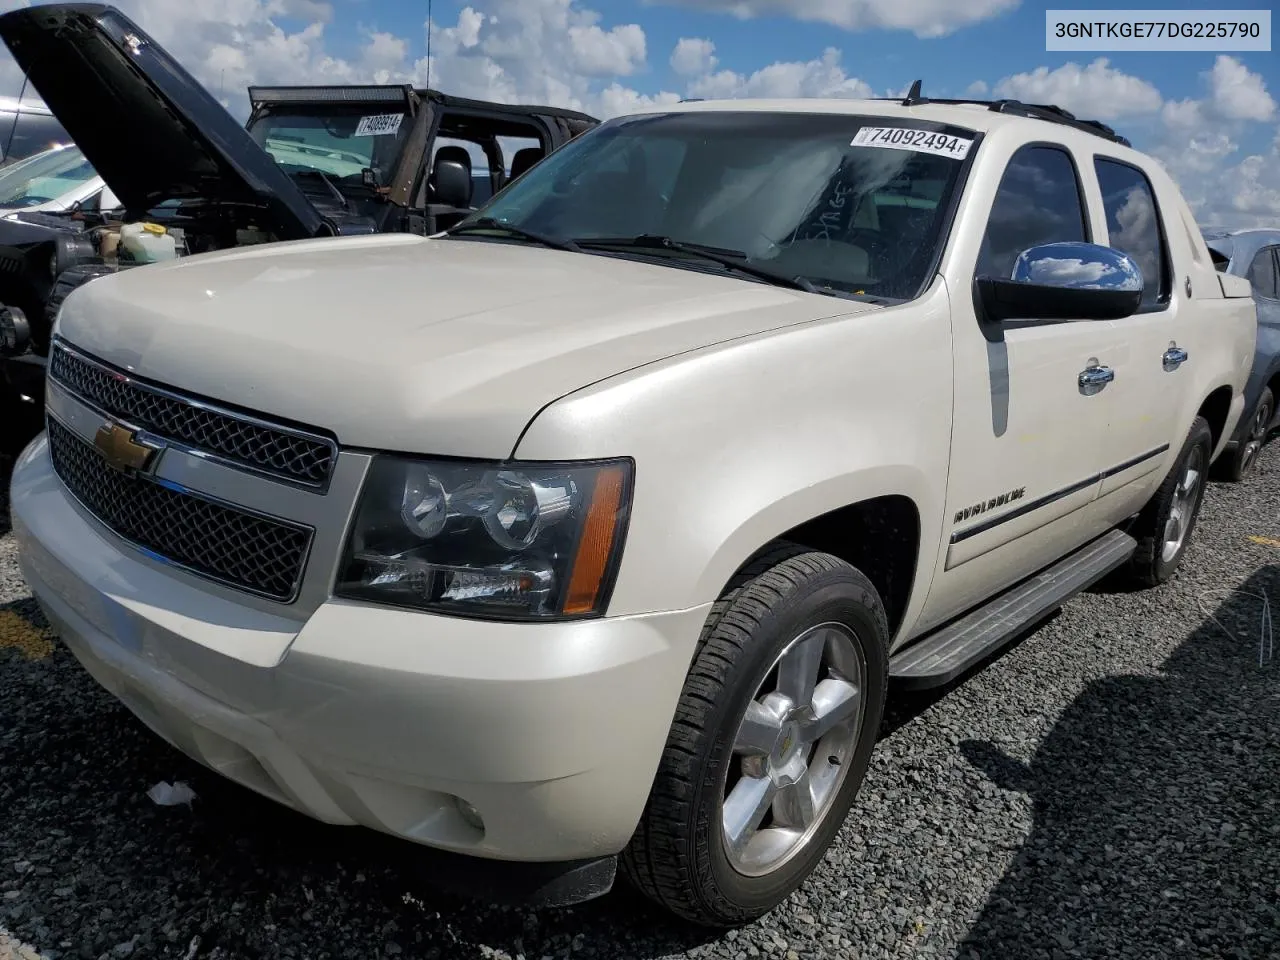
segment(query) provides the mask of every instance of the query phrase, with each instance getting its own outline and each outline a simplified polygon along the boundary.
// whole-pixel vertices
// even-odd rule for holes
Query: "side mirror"
[[[1024,251],[1016,258],[1009,280],[984,275],[975,279],[977,305],[990,339],[1004,320],[1115,320],[1132,315],[1140,307],[1144,286],[1141,269],[1132,257],[1114,248],[1086,242],[1059,242],[1035,246]]]
[[[473,184],[470,173],[461,162],[449,160],[439,160],[435,165],[431,178],[434,186],[434,195],[429,199],[432,203],[465,208],[469,208],[471,203]]]

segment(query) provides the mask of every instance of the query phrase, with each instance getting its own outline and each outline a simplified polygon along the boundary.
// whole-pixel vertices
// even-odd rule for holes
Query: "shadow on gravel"
[[[1062,608],[1055,608],[1040,619],[1029,625],[996,650],[945,685],[922,691],[894,690],[888,700],[878,736],[879,741],[889,737],[907,724],[923,715],[931,708],[967,683],[974,677],[989,669],[993,664],[1010,655],[1026,640],[1038,633],[1061,616]]]
[[[572,909],[537,912],[504,908],[442,894],[431,883],[436,861],[426,850],[363,829],[325,826],[287,810],[197,765],[156,737],[91,680],[60,642],[38,659],[0,648],[4,682],[0,707],[0,926],[58,959],[177,958],[184,960],[254,960],[403,957],[418,960],[539,960],[544,957],[652,960],[680,954],[719,935],[673,922],[621,883],[607,897]],[[187,782],[198,795],[192,807],[157,807],[145,793],[161,780]],[[45,624],[31,600],[0,606],[38,629]]]
[[[1280,660],[1259,666],[1262,601],[1233,593],[1213,614],[1236,638],[1208,619],[1171,655],[1158,676],[1113,677],[1091,683],[1062,716],[1029,765],[1008,757],[988,742],[966,741],[960,746],[968,760],[1002,788],[1030,794],[1035,804],[1035,829],[997,887],[957,954],[960,958],[1171,957],[1260,958],[1280,955]],[[1269,594],[1273,610],[1280,605],[1280,565],[1263,567],[1241,588],[1246,594]]]
[[[7,535],[11,529],[11,523],[9,507],[9,486],[13,463],[13,459],[0,453],[0,537]]]

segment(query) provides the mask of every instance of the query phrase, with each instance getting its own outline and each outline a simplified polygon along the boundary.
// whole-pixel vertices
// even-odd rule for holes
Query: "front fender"
[[[912,499],[920,516],[920,573],[931,574],[938,555],[950,448],[952,409],[951,332],[945,286],[939,281],[921,300],[895,307],[812,322],[695,351],[635,370],[564,397],[535,417],[513,454],[520,459],[564,459],[630,456],[636,463],[634,499],[620,570],[608,611],[611,616],[690,608],[714,600],[741,564],[770,540],[803,522],[849,504],[894,493]],[[909,624],[923,591],[915,591],[905,613]]]

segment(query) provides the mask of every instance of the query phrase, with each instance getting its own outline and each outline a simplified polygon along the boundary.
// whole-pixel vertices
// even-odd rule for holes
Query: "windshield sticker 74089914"
[[[403,120],[403,114],[384,114],[382,115],[370,115],[361,117],[354,134],[355,137],[360,137],[386,135],[393,135],[397,133]]]
[[[915,151],[962,159],[966,156],[973,142],[969,139],[923,130],[899,127],[862,127],[856,134],[850,145]]]

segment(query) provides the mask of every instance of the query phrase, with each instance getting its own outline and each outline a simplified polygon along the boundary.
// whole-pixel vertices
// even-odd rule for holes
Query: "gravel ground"
[[[1250,484],[1212,487],[1190,555],[1174,582],[1154,592],[1085,594],[990,666],[939,696],[896,704],[861,795],[838,842],[815,877],[781,910],[749,928],[717,936],[672,923],[624,889],[573,911],[528,912],[457,900],[432,891],[413,849],[367,832],[323,827],[227,783],[172,751],[93,684],[61,647],[47,641],[15,565],[5,503],[0,508],[0,960],[40,953],[47,958],[459,958],[818,958],[932,957],[1055,960],[1070,957],[1280,957],[1280,665],[1259,665],[1260,600],[1228,592],[1235,587],[1280,601],[1280,443],[1275,443]],[[200,797],[192,807],[157,808],[144,795],[152,783],[180,778]],[[7,465],[0,465],[0,490],[7,489]]]

